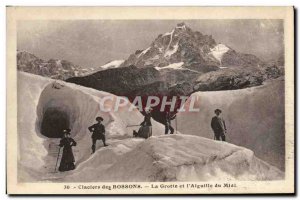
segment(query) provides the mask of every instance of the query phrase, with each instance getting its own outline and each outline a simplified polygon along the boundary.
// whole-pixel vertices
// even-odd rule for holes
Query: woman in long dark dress
[[[70,137],[70,129],[66,129],[65,131],[64,129],[64,136],[60,141],[59,147],[63,147],[63,152],[62,157],[59,168],[59,171],[64,172],[62,171],[67,171],[75,169],[74,161],[75,162],[74,156],[72,150],[72,146],[76,146],[77,143]]]

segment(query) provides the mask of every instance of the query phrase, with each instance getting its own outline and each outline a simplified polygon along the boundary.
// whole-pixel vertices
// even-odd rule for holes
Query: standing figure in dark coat
[[[95,151],[96,145],[96,141],[98,140],[102,140],[104,145],[105,146],[109,146],[106,143],[105,132],[105,128],[103,124],[102,125],[103,118],[101,117],[97,117],[96,119],[97,123],[89,127],[88,128],[90,132],[93,132],[92,137],[92,153],[96,152]]]
[[[216,116],[213,117],[211,121],[211,127],[213,130],[215,135],[215,139],[219,141],[221,136],[222,141],[225,141],[225,134],[227,131],[225,122],[220,115],[223,112],[219,109],[216,109],[215,112]]]
[[[171,125],[171,120],[174,120],[176,117],[176,115],[171,116],[170,112],[168,111],[166,112],[165,121],[165,134],[169,134],[168,133],[170,129],[170,134],[173,134],[174,133],[174,129]]]
[[[152,122],[151,124],[152,113],[151,115],[152,108],[145,108],[144,120],[140,125],[142,126],[139,131],[140,133],[140,131],[146,133],[147,131],[147,138],[151,137],[152,135]]]
[[[59,168],[59,171],[64,172],[62,171],[67,171],[75,169],[74,161],[75,162],[74,156],[72,150],[72,146],[76,146],[77,143],[70,137],[70,133],[71,129],[65,129],[64,132],[64,136],[60,141],[59,147],[63,147],[63,152]]]

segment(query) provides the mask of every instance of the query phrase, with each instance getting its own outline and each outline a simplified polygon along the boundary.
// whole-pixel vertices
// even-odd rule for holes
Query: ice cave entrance
[[[69,120],[69,116],[64,112],[57,108],[50,107],[49,109],[48,107],[43,116],[41,124],[41,134],[47,137],[52,138],[60,138],[62,137],[62,133],[64,129],[69,128],[70,123]]]

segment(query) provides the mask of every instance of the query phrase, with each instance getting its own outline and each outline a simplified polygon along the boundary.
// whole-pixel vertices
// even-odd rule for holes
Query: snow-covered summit
[[[217,44],[212,37],[208,35],[204,35],[199,32],[195,32],[184,23],[179,23],[170,31],[160,35],[146,48],[142,51],[137,51],[128,58],[122,65],[125,66],[136,65],[134,66],[141,67],[148,66],[161,67],[169,65],[173,63],[178,63],[182,62],[186,63],[185,68],[192,68],[197,70],[195,71],[207,71],[207,66],[211,66],[212,64],[219,65],[216,59],[209,55],[206,51],[213,47]]]
[[[256,66],[261,62],[259,58],[253,55],[240,53],[230,48],[226,45],[221,43],[218,44],[211,35],[206,35],[198,31],[194,31],[186,23],[179,23],[171,30],[165,33],[160,34],[149,46],[146,46],[144,50],[138,50],[127,58],[122,65],[127,66],[134,65],[138,67],[148,67],[146,66],[163,67],[174,63],[185,62],[184,68],[189,68],[201,73],[217,70],[221,67],[230,67],[234,66],[243,67],[251,67]]]
[[[174,29],[171,30],[173,31],[167,32],[164,34],[162,35],[165,36],[172,35],[177,31],[181,29],[182,30],[186,30],[187,29],[185,23],[179,23],[179,25],[178,23]]]
[[[178,24],[177,25],[175,28],[176,29],[181,29],[186,30],[186,26],[184,22]]]

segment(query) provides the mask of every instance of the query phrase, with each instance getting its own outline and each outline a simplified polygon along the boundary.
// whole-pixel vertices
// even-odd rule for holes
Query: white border
[[[2,133],[6,133],[5,127],[6,125],[5,121],[6,117],[6,100],[5,96],[6,88],[6,47],[6,33],[6,28],[5,5],[18,5],[27,6],[38,5],[43,6],[56,5],[67,5],[71,6],[76,5],[91,5],[89,6],[98,5],[124,5],[128,6],[133,5],[157,5],[161,6],[176,5],[196,5],[200,6],[213,5],[218,6],[222,5],[227,6],[234,5],[249,6],[247,5],[279,6],[295,5],[297,9],[300,7],[300,1],[294,0],[275,0],[271,1],[263,0],[246,1],[238,0],[227,0],[223,1],[219,0],[211,1],[213,0],[204,0],[200,2],[199,0],[187,0],[181,1],[175,0],[171,1],[153,0],[144,0],[141,4],[141,1],[131,0],[121,1],[123,0],[102,0],[101,4],[96,0],[76,0],[76,2],[73,0],[66,0],[62,2],[61,0],[53,0],[41,3],[43,1],[37,0],[26,0],[26,2],[23,0],[4,0],[0,2],[0,56],[0,63],[3,65],[0,68],[0,92],[2,95],[0,99],[0,121],[1,125]],[[0,181],[1,195],[4,199],[8,199],[8,197],[5,193],[6,184],[5,159],[5,134],[2,134],[2,138],[0,140],[0,145],[2,148],[0,155],[0,160],[2,164],[0,167]],[[263,196],[256,199],[265,199]],[[297,27],[299,24],[299,20],[297,20]],[[297,77],[300,73],[298,69]],[[66,199],[64,197],[56,199]],[[298,119],[297,123],[299,124],[300,120]],[[298,144],[300,140],[298,135]],[[295,48],[297,48],[298,44],[296,44]],[[299,56],[299,52],[295,56]],[[300,90],[298,86],[298,94]],[[214,198],[209,199],[216,199],[216,197],[212,197]],[[298,37],[299,33],[295,36]],[[299,158],[297,155],[297,161]],[[142,198],[136,198],[141,200]],[[107,197],[102,199],[108,199]],[[203,198],[208,198],[206,197],[200,197]],[[298,61],[296,64],[298,65]]]

